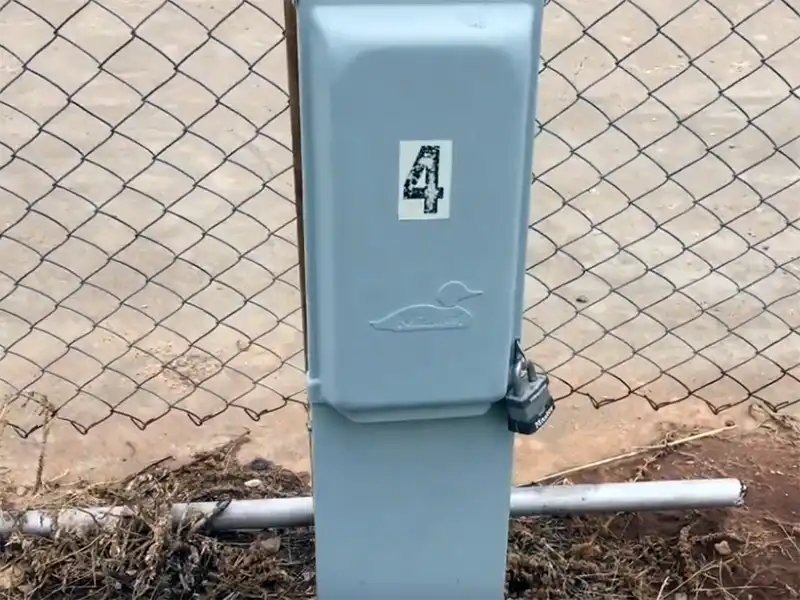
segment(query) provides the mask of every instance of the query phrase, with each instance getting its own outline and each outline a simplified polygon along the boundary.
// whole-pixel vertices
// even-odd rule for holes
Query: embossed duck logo
[[[463,300],[482,295],[483,292],[472,290],[460,281],[451,281],[441,286],[435,298],[438,304],[417,304],[405,307],[395,311],[383,318],[375,321],[370,321],[370,325],[375,329],[384,331],[403,332],[434,330],[463,329],[470,326],[473,318],[472,313],[458,304]]]

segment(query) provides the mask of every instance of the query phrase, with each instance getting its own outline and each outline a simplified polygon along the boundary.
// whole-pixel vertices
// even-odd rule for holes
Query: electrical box
[[[352,421],[369,422],[480,415],[507,395],[514,348],[520,331],[534,128],[534,102],[539,61],[542,3],[537,1],[371,3],[328,0],[298,0],[305,202],[304,210],[309,358],[309,391],[311,403],[326,403]]]

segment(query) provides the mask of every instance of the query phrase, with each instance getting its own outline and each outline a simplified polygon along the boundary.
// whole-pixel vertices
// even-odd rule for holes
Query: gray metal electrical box
[[[507,395],[511,350],[519,334],[529,201],[532,144],[542,9],[540,1],[388,4],[329,0],[299,0],[299,17],[305,204],[304,208],[309,339],[309,390],[312,403],[327,403],[351,420],[364,422],[480,415]]]

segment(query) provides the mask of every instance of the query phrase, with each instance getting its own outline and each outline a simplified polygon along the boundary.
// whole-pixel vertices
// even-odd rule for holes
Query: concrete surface
[[[2,419],[26,431],[43,422],[49,406],[60,410],[48,429],[46,475],[103,479],[125,474],[167,454],[182,458],[250,429],[253,441],[246,450],[299,469],[308,468],[300,307],[292,186],[281,5],[275,0],[178,1],[157,10],[161,0],[102,0],[78,11],[84,0],[0,2],[0,347],[0,393],[9,397]],[[649,442],[670,427],[714,427],[730,419],[749,427],[746,403],[761,400],[786,409],[800,398],[798,355],[800,240],[796,192],[800,104],[795,96],[798,48],[779,49],[800,34],[800,19],[777,1],[727,2],[723,15],[707,2],[557,2],[547,6],[539,112],[544,128],[537,141],[524,342],[537,362],[551,373],[560,408],[545,433],[518,442],[518,480],[523,481]],[[42,433],[23,441],[7,426],[0,439],[1,461],[22,484],[33,479]],[[764,7],[730,35],[729,19],[738,21]],[[210,420],[197,428],[186,414]],[[739,404],[716,417],[711,410]]]

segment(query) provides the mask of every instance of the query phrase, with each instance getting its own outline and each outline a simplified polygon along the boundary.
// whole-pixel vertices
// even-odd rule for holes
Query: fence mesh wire
[[[198,424],[227,410],[242,410],[254,419],[304,398],[301,303],[292,186],[292,165],[282,8],[275,0],[195,2],[190,0],[0,0],[0,383],[6,421],[23,437],[42,425],[41,408],[84,433],[113,415],[125,415],[141,429],[172,411],[181,411]],[[551,0],[546,8],[531,226],[526,284],[525,346],[551,377],[557,398],[577,393],[598,406],[631,397],[658,407],[696,396],[716,412],[756,397],[777,411],[800,400],[800,276],[797,190],[800,124],[795,59],[800,58],[800,16],[788,1]]]

